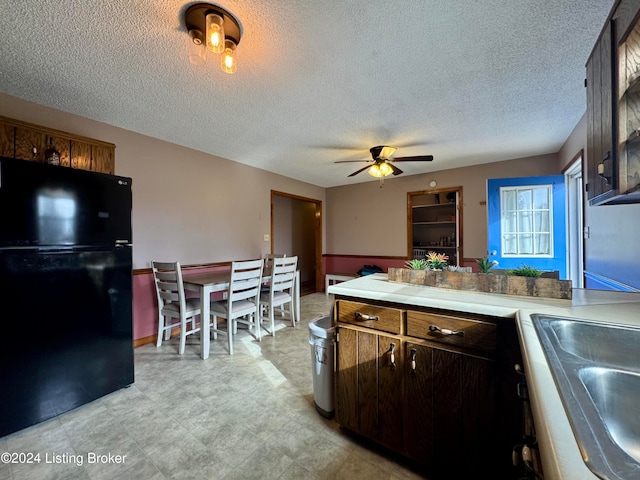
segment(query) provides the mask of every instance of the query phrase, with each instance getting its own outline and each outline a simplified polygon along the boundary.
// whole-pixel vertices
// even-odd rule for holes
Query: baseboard
[[[586,270],[582,273],[584,273],[585,280],[594,282],[598,285],[599,289],[620,291],[627,292],[633,292],[635,293],[640,292],[640,290],[632,286],[623,283],[605,276],[591,272]]]
[[[150,336],[144,337],[136,339],[135,338],[133,344],[134,348],[136,348],[147,344],[151,344],[155,343],[156,339],[156,335],[152,335]]]

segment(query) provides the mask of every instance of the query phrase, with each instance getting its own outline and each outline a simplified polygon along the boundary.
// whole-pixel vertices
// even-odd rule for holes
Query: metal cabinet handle
[[[416,360],[417,350],[413,348],[410,350],[411,366],[411,372],[414,376],[416,373]]]
[[[443,335],[450,335],[461,336],[461,338],[464,334],[465,333],[461,330],[454,330],[443,328],[441,328],[435,325],[430,325],[428,330],[432,332],[436,331],[442,334]]]
[[[364,314],[360,312],[355,312],[355,316],[356,320],[361,320],[366,321],[370,320],[373,321],[377,321],[379,320],[379,316],[375,316]]]
[[[395,343],[390,343],[389,350],[386,352],[389,353],[389,361],[391,369],[391,370],[395,370],[396,368],[395,355],[395,347],[396,347]]]
[[[611,159],[611,151],[607,151],[606,155],[597,166],[597,172],[599,177],[607,184],[608,184],[610,180],[610,176],[605,175],[605,166],[604,162]]]

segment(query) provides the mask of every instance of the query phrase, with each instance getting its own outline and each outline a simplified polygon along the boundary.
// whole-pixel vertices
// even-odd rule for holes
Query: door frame
[[[585,173],[586,167],[583,148],[571,159],[571,160],[561,172],[565,177],[567,189],[567,250],[569,254],[567,261],[567,271],[569,274],[568,278],[572,279],[574,288],[584,288],[584,270],[585,260],[584,237],[585,199],[586,198],[584,185],[587,180]],[[581,177],[580,190],[575,189],[576,182],[571,182],[579,172]],[[579,215],[576,222],[572,221],[574,211]],[[572,278],[574,271],[577,271],[577,278]],[[573,211],[571,207],[577,207]],[[573,263],[577,261],[577,265]]]
[[[270,247],[271,253],[274,253],[274,200],[275,197],[282,197],[305,202],[311,203],[315,205],[315,245],[314,266],[315,292],[323,291],[324,287],[322,280],[322,201],[289,193],[273,190],[271,190],[270,207],[270,235],[271,243]]]

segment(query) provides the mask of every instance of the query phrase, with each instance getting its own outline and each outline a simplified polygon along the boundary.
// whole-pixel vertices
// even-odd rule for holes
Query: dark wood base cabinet
[[[518,478],[518,473],[511,464],[511,448],[522,441],[522,411],[516,392],[518,379],[513,367],[519,361],[519,348],[513,320],[482,317],[424,309],[406,310],[401,306],[337,298],[334,311],[338,328],[335,365],[336,395],[336,421],[344,428],[368,438],[406,457],[421,467],[430,478],[478,478],[482,474],[495,478]]]

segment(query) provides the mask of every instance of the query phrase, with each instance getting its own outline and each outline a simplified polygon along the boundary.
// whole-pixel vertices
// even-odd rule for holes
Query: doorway
[[[563,175],[487,179],[488,250],[499,264],[499,269],[513,269],[525,265],[539,270],[558,271],[560,279],[567,279],[566,224],[566,192],[565,179]]]
[[[271,252],[298,256],[298,266],[300,273],[301,294],[313,293],[322,290],[322,227],[322,201],[271,190]]]

